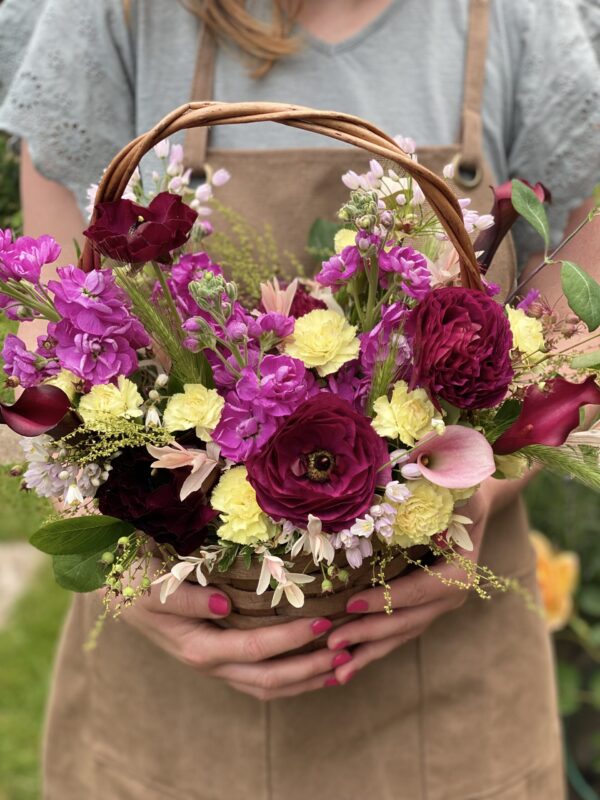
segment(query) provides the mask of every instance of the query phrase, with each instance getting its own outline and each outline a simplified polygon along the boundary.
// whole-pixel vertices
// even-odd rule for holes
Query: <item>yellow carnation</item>
[[[341,228],[336,234],[334,238],[334,246],[335,252],[339,254],[346,247],[355,245],[356,235],[356,231],[345,228]]]
[[[462,489],[452,489],[451,492],[455,502],[462,504],[473,496],[479,488],[479,484],[475,486]]]
[[[247,471],[245,467],[239,466],[231,469],[223,474],[211,495],[211,504],[213,508],[221,512],[220,517],[223,523],[218,531],[220,538],[244,545],[253,544],[267,540],[273,536],[276,530],[276,526],[262,510],[257,502],[255,491],[247,479]]]
[[[68,370],[62,369],[57,375],[46,381],[47,384],[55,386],[62,390],[67,395],[72,402],[76,395],[77,391],[76,387],[81,383],[81,379]]]
[[[384,396],[379,397],[373,404],[373,410],[376,415],[372,422],[372,426],[381,437],[400,438],[403,443],[412,447],[416,441],[434,429],[433,421],[436,415],[436,410],[424,389],[419,388],[413,391],[409,391],[406,381],[399,381],[394,386],[391,399]]]
[[[513,346],[522,353],[526,361],[533,365],[544,359],[544,355],[545,343],[542,324],[540,320],[529,316],[521,309],[514,309],[507,306],[508,317],[513,338]]]
[[[403,547],[409,547],[420,544],[427,544],[433,536],[446,530],[450,523],[454,508],[454,501],[451,490],[434,485],[422,477],[407,484],[412,494],[405,501],[397,504],[395,518],[392,524],[393,532],[391,543]]]
[[[335,372],[344,364],[358,357],[360,342],[356,335],[356,327],[349,324],[343,315],[328,309],[316,309],[296,320],[294,332],[285,344],[285,353],[302,361],[307,368],[316,368],[319,376],[325,376]]]
[[[537,531],[533,531],[530,536],[537,558],[537,578],[542,598],[549,630],[555,631],[564,627],[570,619],[573,608],[573,595],[577,587],[579,576],[579,560],[577,554],[570,552],[557,552],[546,537]]]
[[[118,380],[118,385],[104,384],[93,386],[89,393],[82,396],[79,404],[78,410],[84,421],[90,428],[99,423],[105,422],[112,418],[127,418],[140,417],[143,413],[141,409],[144,400],[139,393],[135,384],[121,375]]]
[[[224,403],[224,399],[213,389],[208,389],[201,384],[185,384],[184,392],[173,395],[169,400],[164,412],[163,418],[165,427],[169,432],[178,431],[183,431],[195,428],[196,436],[203,441],[210,442],[212,432],[219,422]]]
[[[499,455],[494,454],[494,459],[497,470],[502,473],[506,479],[517,479],[522,477],[527,471],[529,467],[527,458],[519,454]]]

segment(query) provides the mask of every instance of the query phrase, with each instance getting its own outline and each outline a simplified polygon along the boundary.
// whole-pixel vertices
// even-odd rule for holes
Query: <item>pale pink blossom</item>
[[[262,304],[266,313],[275,312],[287,317],[289,313],[298,285],[298,279],[294,279],[285,289],[282,289],[277,278],[273,277],[271,282],[264,282],[260,284]]]
[[[294,559],[302,550],[306,553],[310,553],[313,557],[315,564],[319,564],[324,560],[327,564],[331,564],[335,556],[335,551],[329,536],[322,531],[322,524],[320,519],[310,514],[308,518],[307,530],[301,535],[295,543],[291,551],[291,555]]]
[[[314,576],[297,573],[290,573],[285,569],[285,565],[281,558],[271,555],[268,551],[264,551],[261,572],[256,590],[257,596],[262,594],[268,589],[272,577],[276,581],[277,585],[273,595],[271,607],[277,606],[285,593],[287,601],[294,607],[301,608],[304,604],[304,594],[299,586],[315,580]]]
[[[417,468],[422,477],[437,485],[450,489],[465,489],[475,486],[495,472],[494,454],[490,444],[483,435],[474,429],[458,425],[448,425],[441,435],[435,433],[429,434],[419,441],[409,454],[408,463],[416,473]],[[404,465],[401,470],[404,477],[416,477],[406,474]]]
[[[192,493],[199,490],[210,475],[219,465],[219,459],[220,447],[214,442],[207,443],[206,450],[186,449],[176,442],[159,448],[153,445],[147,445],[148,452],[157,460],[151,463],[151,467],[156,468],[175,469],[191,466],[191,472],[182,485],[180,492],[180,500],[183,501]]]

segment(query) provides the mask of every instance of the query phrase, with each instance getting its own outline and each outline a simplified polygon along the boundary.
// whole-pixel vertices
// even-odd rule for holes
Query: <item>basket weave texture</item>
[[[457,199],[445,181],[422,165],[410,158],[392,138],[367,121],[351,115],[288,104],[261,102],[228,103],[212,102],[195,102],[185,104],[171,112],[149,131],[133,140],[116,155],[105,172],[96,195],[96,203],[116,201],[121,198],[129,180],[145,154],[161,141],[187,128],[271,121],[310,131],[361,148],[379,158],[394,163],[399,172],[408,174],[418,182],[430,206],[443,226],[459,257],[461,282],[465,288],[482,289],[481,276],[471,240],[464,226],[462,212]],[[368,560],[357,570],[349,569],[350,578],[346,585],[329,594],[321,595],[321,568],[314,565],[311,558],[303,556],[295,560],[294,571],[315,575],[315,581],[302,586],[307,601],[301,609],[293,608],[284,597],[277,607],[271,608],[272,591],[268,590],[259,597],[256,591],[261,566],[253,563],[249,570],[239,558],[226,573],[213,572],[209,579],[231,598],[232,613],[219,624],[228,627],[248,629],[281,623],[297,617],[327,616],[337,626],[347,620],[346,603],[351,596],[372,585],[373,570]],[[85,243],[78,265],[86,272],[100,267],[101,254],[89,238]],[[385,569],[386,581],[402,575],[409,565],[401,555],[393,559]],[[338,566],[345,567],[343,556],[338,554]],[[427,550],[419,547],[414,554],[419,557]]]

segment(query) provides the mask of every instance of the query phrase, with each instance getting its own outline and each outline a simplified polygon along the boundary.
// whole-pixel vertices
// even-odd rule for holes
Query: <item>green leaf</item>
[[[460,417],[461,411],[457,407],[442,399],[439,400],[442,409],[445,412],[444,421],[446,425],[456,425]]]
[[[243,560],[245,568],[249,570],[252,565],[253,551],[251,547],[245,546],[241,552],[241,556]]]
[[[596,624],[591,626],[589,632],[589,642],[593,648],[600,648],[600,624]]]
[[[600,586],[590,585],[583,587],[579,593],[578,602],[580,608],[587,614],[594,617],[600,617]]]
[[[577,356],[571,360],[571,365],[576,369],[600,369],[600,350],[597,350]]]
[[[600,670],[596,670],[593,674],[591,678],[589,686],[589,690],[591,695],[591,701],[594,707],[598,710],[600,710]]]
[[[517,399],[509,399],[501,406],[486,430],[486,436],[491,443],[495,442],[518,418],[521,412],[522,405]]]
[[[225,550],[221,559],[218,564],[218,571],[222,573],[226,572],[231,567],[238,555],[240,547],[238,544],[233,544]]]
[[[56,580],[58,584],[67,590],[84,593],[93,591],[103,586],[109,571],[111,567],[99,561],[106,548],[97,552],[84,554],[60,555],[53,555],[53,567]]]
[[[515,209],[540,235],[543,238],[546,249],[548,248],[550,239],[550,231],[547,214],[543,204],[532,189],[521,181],[516,179],[512,181],[512,204]]]
[[[600,284],[589,275],[578,265],[568,261],[562,261],[561,278],[563,291],[571,309],[586,325],[590,331],[596,330],[600,325]]]
[[[319,260],[323,260],[329,257],[335,252],[334,243],[335,235],[344,225],[324,219],[318,217],[311,227],[308,236],[308,250],[311,255]]]
[[[561,661],[557,664],[557,671],[559,695],[559,706],[561,715],[566,716],[573,714],[580,708],[581,702],[580,692],[581,688],[581,674],[578,668],[571,664]]]
[[[70,518],[51,523],[39,529],[30,539],[31,544],[43,552],[53,555],[71,555],[103,552],[108,549],[121,537],[131,535],[135,530],[134,525],[109,516],[95,516]]]

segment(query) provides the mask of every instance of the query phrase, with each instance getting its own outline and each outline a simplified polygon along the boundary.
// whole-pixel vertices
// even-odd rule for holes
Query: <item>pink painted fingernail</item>
[[[332,677],[327,679],[324,684],[325,687],[331,687],[338,686],[340,685],[338,680],[337,679]]]
[[[356,671],[352,671],[341,681],[344,685],[348,683],[354,678],[357,673]]]
[[[359,613],[366,612],[369,607],[367,601],[361,599],[352,601],[348,604],[346,609],[348,613]]]
[[[212,594],[209,599],[208,603],[208,607],[211,613],[220,616],[226,616],[229,612],[229,602],[222,594]]]
[[[333,626],[333,624],[330,620],[326,619],[319,619],[314,621],[311,625],[311,627],[315,636],[319,636],[330,630]]]
[[[341,650],[347,648],[350,644],[351,643],[347,640],[342,640],[336,644],[331,648],[334,650]]]
[[[353,656],[347,652],[337,654],[332,661],[332,668],[334,669],[342,666],[346,664],[352,660]]]

